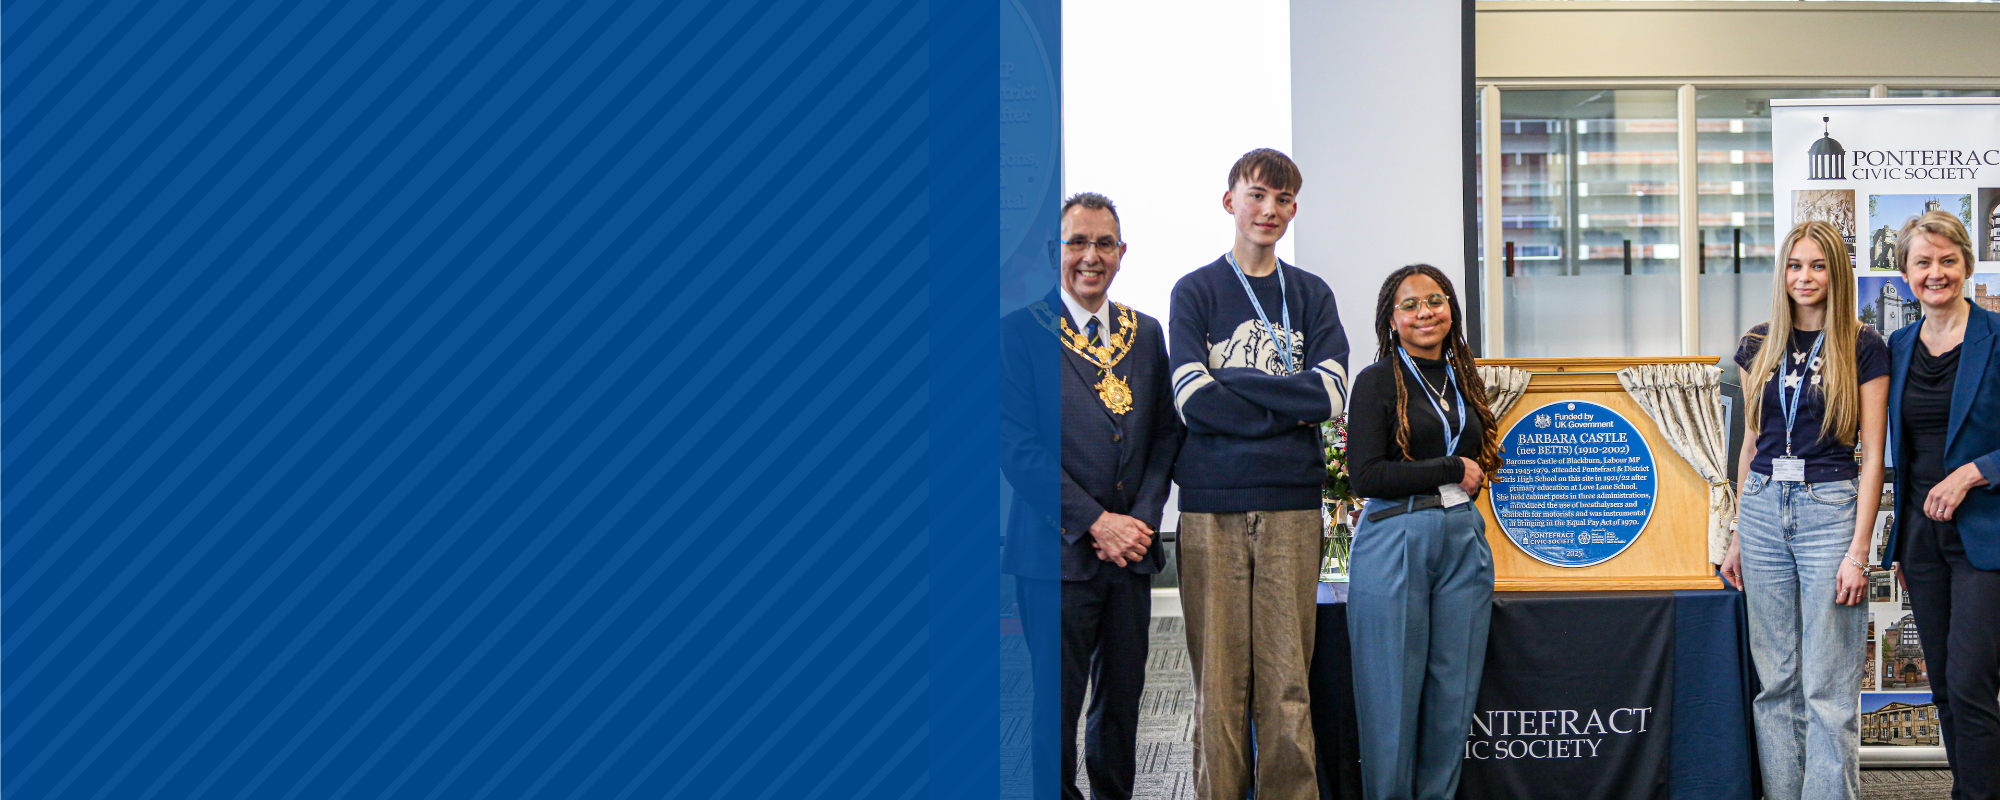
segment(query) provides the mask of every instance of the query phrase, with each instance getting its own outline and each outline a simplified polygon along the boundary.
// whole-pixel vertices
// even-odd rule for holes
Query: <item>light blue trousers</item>
[[[1770,800],[1836,800],[1859,797],[1857,702],[1862,678],[1867,605],[1843,606],[1836,602],[1838,573],[1853,537],[1857,509],[1855,480],[1814,483],[1781,483],[1754,473],[1744,479],[1738,521],[1738,536],[1747,609],[1751,653],[1762,688],[1752,704],[1766,795]]]
[[[1483,670],[1494,585],[1492,553],[1484,535],[1484,520],[1472,503],[1449,509],[1428,509],[1360,525],[1353,542],[1348,607],[1357,717],[1362,720],[1359,745],[1363,788],[1369,800],[1449,800],[1456,796],[1465,744]],[[1396,505],[1385,501],[1370,500],[1367,513]]]

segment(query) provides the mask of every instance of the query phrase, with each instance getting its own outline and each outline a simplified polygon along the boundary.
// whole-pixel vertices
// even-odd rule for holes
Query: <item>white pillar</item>
[[[1292,153],[1305,178],[1292,231],[1298,266],[1324,278],[1333,290],[1350,344],[1350,369],[1357,372],[1375,357],[1374,316],[1379,289],[1389,273],[1410,263],[1429,263],[1460,284],[1466,280],[1464,134],[1465,73],[1462,35],[1467,7],[1458,0],[1405,0],[1396,4],[1294,0],[1290,4]],[[1196,121],[1207,126],[1232,124],[1225,117]]]

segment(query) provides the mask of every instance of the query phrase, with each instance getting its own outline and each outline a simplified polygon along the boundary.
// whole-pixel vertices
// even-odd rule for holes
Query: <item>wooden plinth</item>
[[[1498,422],[1503,435],[1518,420],[1552,403],[1584,400],[1602,405],[1626,417],[1645,439],[1654,459],[1657,491],[1652,517],[1635,541],[1621,554],[1602,564],[1577,569],[1547,565],[1524,552],[1501,529],[1491,507],[1490,493],[1483,493],[1477,504],[1487,521],[1487,536],[1493,552],[1497,591],[1658,590],[1722,588],[1707,560],[1707,520],[1708,486],[1672,448],[1642,408],[1625,391],[1614,372],[1631,365],[1684,363],[1715,364],[1716,357],[1650,358],[1478,359],[1477,364],[1516,367],[1534,374],[1524,396]]]

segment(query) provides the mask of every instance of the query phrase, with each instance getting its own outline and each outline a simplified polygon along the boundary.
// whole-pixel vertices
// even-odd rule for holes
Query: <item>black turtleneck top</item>
[[[1951,397],[1963,344],[1934,356],[1920,339],[1914,343],[1914,351],[1904,386],[1902,402],[1902,428],[1908,438],[1912,459],[1908,467],[1915,497],[1922,497],[1948,474],[1944,466],[1945,442],[1949,424]]]
[[[1465,467],[1459,456],[1476,460],[1485,431],[1474,408],[1465,408],[1465,424],[1456,451],[1447,457],[1445,427],[1426,392],[1441,390],[1448,403],[1445,412],[1453,431],[1459,427],[1458,410],[1464,398],[1458,386],[1478,376],[1456,375],[1456,382],[1448,380],[1445,360],[1412,357],[1421,374],[1413,373],[1393,355],[1362,370],[1356,378],[1349,402],[1347,453],[1352,488],[1360,497],[1390,499],[1437,493],[1438,486],[1462,481]],[[1409,426],[1407,439],[1413,460],[1408,460],[1396,443],[1395,428],[1397,424],[1395,374],[1401,371],[1406,392],[1405,413]]]

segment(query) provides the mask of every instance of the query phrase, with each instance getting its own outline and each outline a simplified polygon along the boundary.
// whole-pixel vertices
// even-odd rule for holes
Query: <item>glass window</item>
[[[1908,97],[1985,97],[2000,96],[2000,89],[1989,88],[1979,89],[1924,89],[1890,88],[1888,96],[1893,98]]]
[[[1502,260],[1508,357],[1678,355],[1680,351],[1680,237],[1677,91],[1670,89],[1509,89],[1501,93],[1500,170],[1502,253],[1485,253],[1484,163],[1484,135],[1476,135],[1480,275],[1488,257]],[[1720,357],[1726,384],[1738,382],[1731,358],[1742,332],[1768,318],[1775,247],[1785,232],[1774,229],[1775,210],[1783,203],[1843,222],[1853,247],[1857,215],[1836,192],[1815,192],[1809,197],[1776,197],[1772,187],[1769,104],[1772,99],[1867,98],[1868,87],[1842,88],[1697,89],[1696,107],[1696,247],[1692,250],[1700,291],[1700,353]],[[1890,97],[2000,97],[1998,88],[1890,88]]]
[[[1773,197],[1769,100],[1776,98],[1867,98],[1867,88],[1841,89],[1701,89],[1697,91],[1698,267],[1701,290],[1700,353],[1721,356],[1726,381],[1737,381],[1732,357],[1740,337],[1748,328],[1769,319],[1776,244],[1785,233],[1772,229],[1776,203],[1804,203],[1846,223],[1843,232],[1853,248],[1855,222],[1852,191],[1845,192],[1845,217],[1838,214],[1842,192],[1813,192],[1806,198]]]
[[[1507,251],[1500,254],[1506,266],[1507,354],[1514,357],[1676,355],[1680,352],[1677,102],[1675,90],[1623,89],[1619,90],[1509,90],[1501,93],[1502,225]]]

